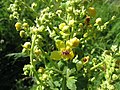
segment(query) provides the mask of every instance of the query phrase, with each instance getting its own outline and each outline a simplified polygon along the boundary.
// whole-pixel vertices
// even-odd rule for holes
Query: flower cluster
[[[31,38],[22,45],[23,49],[22,53],[25,53],[30,56],[30,64],[25,66],[23,70],[25,75],[29,75],[33,77],[34,77],[35,87],[36,85],[35,90],[68,90],[66,89],[73,90],[80,90],[84,89],[97,90],[104,90],[110,88],[108,87],[112,88],[109,90],[115,89],[111,82],[118,80],[118,78],[114,71],[116,62],[113,60],[113,56],[107,55],[105,56],[101,54],[105,49],[104,45],[102,44],[106,42],[105,40],[104,42],[104,37],[102,37],[103,31],[107,30],[107,25],[112,22],[114,17],[108,21],[107,22],[103,22],[102,18],[98,17],[97,16],[97,11],[94,7],[90,6],[91,0],[52,0],[48,1],[48,3],[44,0],[40,1],[38,1],[42,3],[41,7],[35,3],[31,4],[32,7],[26,6],[29,7],[31,11],[35,12],[38,8],[40,12],[37,12],[36,17],[35,22],[31,24],[29,20],[24,20],[20,18],[18,18],[22,20],[17,20],[19,21],[15,24],[16,30],[21,34],[19,35],[23,38]],[[82,87],[80,82],[85,82],[83,81],[87,81],[84,85]],[[116,49],[112,49],[111,51],[116,51]],[[101,76],[97,79],[97,75]],[[97,82],[97,85],[94,84]],[[25,4],[23,1],[21,2]]]

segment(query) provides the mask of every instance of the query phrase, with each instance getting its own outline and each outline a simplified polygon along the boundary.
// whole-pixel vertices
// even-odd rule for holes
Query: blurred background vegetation
[[[10,0],[3,0],[1,1],[0,2],[0,90],[11,90],[15,88],[15,84],[17,79],[19,79],[23,77],[22,74],[22,69],[24,65],[25,64],[30,61],[24,60],[26,59],[22,57],[18,54],[15,54],[21,52],[22,48],[21,46],[22,40],[19,36],[19,33],[15,30],[15,26],[14,26],[16,22],[15,18],[14,20],[10,20],[9,18],[10,12],[7,10],[11,2]],[[18,57],[14,56],[17,55]],[[8,57],[9,56],[11,57]]]
[[[25,76],[22,75],[23,71],[22,69],[25,64],[29,63],[29,58],[26,56],[20,54],[20,53],[22,50],[21,44],[25,41],[24,40],[20,38],[19,33],[15,30],[15,26],[14,26],[17,21],[15,20],[17,19],[12,19],[12,21],[9,17],[10,15],[10,11],[8,11],[9,5],[15,1],[13,0],[1,0],[0,5],[0,90],[16,90],[16,88],[23,85],[24,87],[24,89],[20,89],[22,90],[26,90],[25,88],[25,84],[27,86],[24,82],[24,84],[19,83],[21,79],[22,80],[25,82]],[[105,22],[112,18],[111,17],[115,15],[116,16],[116,20],[110,24],[109,29],[103,32],[105,35],[104,40],[110,40],[105,42],[109,42],[105,44],[119,44],[120,46],[120,16],[120,0],[93,0],[94,3],[91,4],[91,6],[95,7],[97,12],[97,16],[95,17],[101,17],[104,23]],[[34,18],[36,17],[26,14],[26,17],[31,19],[32,20],[36,19]],[[29,4],[35,1],[33,0],[29,0]],[[106,45],[106,47],[108,46],[110,45]],[[38,1],[40,0],[36,0]]]

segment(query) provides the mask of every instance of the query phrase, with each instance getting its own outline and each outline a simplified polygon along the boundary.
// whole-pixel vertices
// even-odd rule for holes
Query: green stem
[[[91,71],[102,65],[103,65],[104,62],[102,62],[96,65],[90,69]]]
[[[62,86],[62,90],[67,90],[66,83],[66,79],[67,78],[63,77]]]
[[[35,42],[35,38],[36,40],[37,35],[33,35],[32,38],[32,42],[30,54],[30,61],[31,65],[35,66],[33,64],[33,53]]]
[[[43,82],[40,80],[38,75],[34,67],[32,70],[34,74],[37,81],[39,81],[42,86],[43,86]]]
[[[35,42],[37,35],[33,35],[32,38],[32,43],[30,53],[30,62],[33,67],[32,70],[35,76],[35,77],[37,80],[38,81],[41,83],[42,86],[43,84],[39,78],[39,77],[35,69],[35,64],[34,66],[33,60],[34,50]]]
[[[62,72],[63,71],[58,70],[54,68],[51,68],[48,70],[52,70],[57,72],[63,76],[64,76]]]
[[[69,38],[73,38],[74,32],[75,31],[73,25],[71,28],[71,37]]]

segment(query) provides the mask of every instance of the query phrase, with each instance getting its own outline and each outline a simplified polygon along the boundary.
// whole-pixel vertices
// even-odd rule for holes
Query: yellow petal
[[[60,40],[56,40],[56,46],[58,49],[63,48],[65,47],[65,43],[64,42]]]
[[[61,57],[66,60],[70,60],[68,59],[72,60],[74,56],[74,54],[72,50],[71,51],[70,47],[66,47],[66,48],[61,49]]]
[[[60,60],[61,58],[61,56],[60,51],[55,51],[51,52],[50,58],[54,60]]]

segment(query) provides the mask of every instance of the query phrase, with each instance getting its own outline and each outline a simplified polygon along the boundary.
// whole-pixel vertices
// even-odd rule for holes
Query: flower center
[[[85,58],[82,60],[85,62],[88,60]]]
[[[61,52],[63,53],[61,54],[65,55],[69,55],[70,53],[70,52],[66,50]]]

